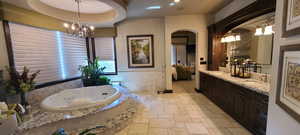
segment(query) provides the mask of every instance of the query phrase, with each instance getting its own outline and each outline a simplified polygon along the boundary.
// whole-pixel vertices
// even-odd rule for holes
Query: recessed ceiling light
[[[175,4],[175,2],[171,2],[170,4],[169,2],[169,6],[174,6]]]
[[[155,6],[150,6],[145,9],[148,10],[153,10],[160,9],[162,7],[158,5]]]
[[[175,3],[179,3],[181,1],[179,0],[174,0]]]

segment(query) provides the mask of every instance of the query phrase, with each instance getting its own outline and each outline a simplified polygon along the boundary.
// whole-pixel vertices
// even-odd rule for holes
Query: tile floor
[[[172,94],[165,94],[155,95],[147,93],[140,93],[136,94],[139,100],[142,104],[138,107],[138,111],[132,123],[116,135],[252,135],[228,115],[219,108],[204,96],[204,95],[194,92],[194,81],[178,81],[173,84],[173,90],[176,92]]]

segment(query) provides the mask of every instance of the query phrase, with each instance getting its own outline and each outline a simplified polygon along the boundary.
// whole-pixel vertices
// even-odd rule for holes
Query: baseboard
[[[173,90],[163,90],[161,91],[157,91],[157,94],[164,94],[169,93],[173,93]]]

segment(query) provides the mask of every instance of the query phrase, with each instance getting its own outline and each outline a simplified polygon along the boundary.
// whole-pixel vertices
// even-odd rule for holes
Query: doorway
[[[195,79],[196,67],[196,35],[194,32],[188,31],[177,31],[171,34],[171,55],[172,75],[172,80],[173,82],[182,81],[192,81]]]

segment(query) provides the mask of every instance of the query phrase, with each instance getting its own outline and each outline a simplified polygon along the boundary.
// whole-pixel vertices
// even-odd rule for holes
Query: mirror
[[[258,65],[254,71],[254,72],[265,73],[270,73],[271,68],[273,43],[273,35],[274,19],[275,13],[269,13],[250,20],[234,28],[224,35],[223,35],[221,39],[221,43],[225,45],[225,52],[226,59],[223,60],[222,65],[223,67],[227,67],[231,60],[235,59],[239,59],[250,60],[257,65]]]

